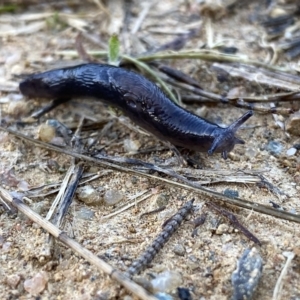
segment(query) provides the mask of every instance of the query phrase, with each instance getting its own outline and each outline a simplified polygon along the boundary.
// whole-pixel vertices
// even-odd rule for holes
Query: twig
[[[232,77],[240,77],[245,79],[249,81],[257,82],[259,84],[265,84],[270,87],[276,87],[285,90],[299,91],[300,80],[299,76],[294,74],[287,73],[292,70],[285,70],[288,72],[281,72],[278,70],[269,70],[268,68],[264,68],[255,66],[240,64],[241,65],[233,64],[228,64],[214,63],[212,67],[220,69],[228,73]]]
[[[261,204],[248,201],[244,199],[236,198],[231,198],[207,188],[205,188],[198,184],[190,182],[186,184],[179,183],[169,179],[156,176],[135,170],[112,163],[104,161],[65,149],[60,148],[54,145],[45,143],[41,141],[36,140],[16,131],[0,126],[0,130],[7,132],[21,139],[29,142],[35,145],[46,149],[51,150],[74,157],[81,159],[90,164],[97,165],[107,168],[113,169],[119,171],[129,173],[156,180],[163,182],[176,187],[181,188],[192,191],[201,195],[207,196],[209,199],[217,201],[222,201],[236,206],[254,211],[282,219],[288,220],[293,222],[300,223],[300,216],[296,214],[289,213],[284,211],[279,211],[269,207]]]
[[[55,187],[61,186],[62,182],[56,182],[58,183],[47,184],[32,188],[27,191],[24,192],[25,195],[31,198],[36,198],[40,197],[40,198],[48,196],[52,194],[54,194],[60,191],[60,189]],[[79,184],[80,186],[90,182],[96,180],[101,177],[110,173],[114,171],[111,170],[103,170],[103,171],[95,173],[87,174],[82,175],[82,179]],[[50,192],[41,193],[44,191],[50,189],[50,188],[54,188],[55,189],[48,191]]]
[[[145,216],[151,215],[159,212],[165,210],[166,206],[162,206],[158,208],[150,211],[148,211],[140,215],[140,219],[144,217]]]
[[[279,71],[288,71],[291,69],[272,66],[272,65],[253,60],[250,60],[244,57],[234,55],[226,54],[211,50],[189,50],[187,51],[181,51],[177,52],[173,51],[155,53],[148,55],[141,56],[136,59],[142,62],[152,61],[158,59],[200,59],[205,61],[222,62],[234,62],[247,64],[265,68],[270,70]],[[78,57],[78,53],[73,50],[66,50],[62,51],[56,51],[55,54],[60,55],[72,57]],[[107,51],[98,51],[93,50],[91,51],[87,51],[88,54],[95,56],[103,57],[107,57]]]
[[[280,275],[277,281],[274,289],[273,294],[272,300],[280,300],[280,294],[282,287],[283,283],[283,279],[286,275],[291,262],[295,256],[296,255],[292,252],[286,252],[282,253],[287,257],[287,260],[283,269],[282,270]]]
[[[34,122],[38,119],[45,114],[49,112],[58,106],[64,103],[69,101],[71,99],[55,99],[48,104],[37,111],[36,111],[32,114],[30,118],[34,119],[36,119],[31,121]]]
[[[199,81],[197,81],[188,75],[181,71],[170,67],[169,66],[153,62],[155,63],[151,63],[151,65],[152,65],[157,68],[157,69],[170,77],[179,81],[180,82],[182,82],[198,88],[201,88],[198,82]]]
[[[148,14],[150,10],[158,1],[152,1],[150,2],[145,2],[145,4],[136,21],[131,31],[131,35],[135,35],[138,31],[141,25],[145,19]]]
[[[153,195],[152,192],[148,192],[147,194],[142,197],[142,198],[138,200],[133,203],[130,203],[119,209],[113,212],[108,215],[105,216],[101,219],[108,219],[123,212],[132,207],[142,202],[147,199]]]
[[[46,220],[50,220],[52,217],[57,206],[64,194],[70,179],[74,171],[74,169],[75,167],[73,163],[69,168],[65,176],[58,193],[49,210],[46,217]]]
[[[286,193],[285,193],[271,183],[262,175],[258,174],[257,176],[262,180],[256,184],[261,188],[263,187],[267,188],[270,192],[272,192],[279,197],[283,195],[286,195]]]
[[[179,82],[171,78],[163,78],[165,82],[194,94],[195,95],[183,95],[182,98],[187,102],[198,102],[205,103],[203,102],[220,103],[227,103],[237,107],[244,108],[251,110],[255,110],[264,113],[278,113],[286,115],[293,113],[293,110],[290,108],[283,108],[260,106],[257,105],[258,102],[264,103],[275,102],[285,102],[300,101],[300,93],[297,91],[285,93],[281,93],[269,95],[257,96],[249,96],[229,97],[222,95],[217,94],[203,90],[195,85],[195,84]]]
[[[224,216],[230,221],[233,226],[241,231],[247,238],[251,240],[255,243],[261,246],[261,244],[259,240],[246,228],[241,224],[235,215],[224,209],[220,207],[213,203],[206,203],[208,206],[212,208],[220,214]]]
[[[119,271],[115,269],[104,261],[96,256],[91,252],[83,247],[78,243],[74,240],[68,237],[66,233],[60,230],[55,226],[51,223],[43,218],[33,211],[26,205],[20,200],[11,196],[7,191],[0,187],[0,194],[4,200],[9,202],[21,212],[25,214],[28,218],[39,225],[65,245],[70,248],[76,253],[83,257],[93,265],[97,267],[101,271],[108,275],[119,283],[136,296],[146,300],[157,300],[157,298],[151,295],[145,290],[140,286],[125,276]]]
[[[69,182],[66,190],[64,194],[63,201],[60,202],[60,204],[57,209],[57,212],[54,219],[53,223],[59,227],[63,218],[71,204],[78,185],[83,173],[83,167],[82,163],[80,163],[75,166],[74,171]]]
[[[77,36],[75,42],[75,47],[81,59],[90,63],[95,62],[97,62],[97,60],[93,57],[87,53],[83,45],[82,40],[82,33],[80,32]]]
[[[284,71],[288,69],[270,65],[259,61],[251,60],[245,57],[241,56],[226,54],[211,50],[200,50],[184,50],[176,52],[175,51],[163,52],[158,52],[153,54],[141,56],[139,56],[137,60],[145,62],[154,60],[159,59],[200,59],[206,61],[220,62],[243,63],[260,67],[263,67],[267,69],[278,71]]]
[[[170,42],[164,44],[158,47],[155,52],[160,52],[168,50],[179,50],[183,48],[189,40],[196,36],[200,30],[200,25],[199,28],[196,28],[192,29],[186,33],[181,34]]]

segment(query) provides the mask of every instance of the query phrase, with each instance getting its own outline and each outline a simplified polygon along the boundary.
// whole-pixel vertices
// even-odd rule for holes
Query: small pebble
[[[277,155],[281,153],[283,149],[283,145],[279,142],[273,141],[271,141],[267,144],[266,149],[269,152],[273,155]]]
[[[17,185],[18,190],[23,191],[28,191],[29,187],[29,185],[27,181],[22,180],[21,179]]]
[[[286,155],[288,156],[292,156],[296,154],[297,150],[297,149],[293,147],[291,148],[286,151]]]
[[[289,167],[292,167],[292,162],[291,161],[287,159],[283,159],[281,162],[283,166],[291,168]]]
[[[98,205],[102,203],[104,201],[99,193],[99,192],[90,185],[88,185],[78,188],[77,193],[77,195],[78,199],[87,204],[91,204]]]
[[[139,150],[140,146],[140,145],[139,141],[130,139],[125,139],[123,143],[124,147],[124,150],[129,153],[135,153]]]
[[[7,284],[12,288],[16,288],[20,281],[20,276],[16,274],[11,275],[7,276],[6,281]]]
[[[258,284],[262,274],[263,261],[260,255],[255,247],[254,248],[245,250],[242,256],[237,263],[237,269],[233,273],[231,278],[234,292],[233,293],[232,300],[238,300],[243,299],[248,300],[252,299],[253,294]]]
[[[8,114],[15,117],[18,117],[22,115],[26,115],[29,111],[29,107],[27,102],[25,101],[12,101],[14,102],[10,102],[7,110]]]
[[[256,157],[257,153],[257,149],[254,148],[250,146],[248,146],[245,151],[245,155],[249,158],[251,159],[252,158]]]
[[[287,16],[287,11],[282,8],[278,7],[274,7],[269,13],[269,16],[272,18],[276,18],[280,17]]]
[[[230,234],[222,234],[221,239],[222,244],[227,244],[232,241],[232,235]]]
[[[181,244],[176,244],[173,249],[173,251],[176,255],[180,256],[184,256],[184,255],[186,251],[185,252],[185,247]]]
[[[44,142],[51,142],[52,140],[56,135],[55,129],[54,127],[44,123],[45,124],[41,124],[38,130],[38,139],[39,139]]]
[[[169,197],[164,194],[159,194],[156,199],[156,203],[158,207],[160,207],[167,206],[169,202]]]
[[[228,232],[229,228],[229,226],[227,224],[223,223],[224,224],[220,224],[217,229],[216,232],[217,235],[220,235]]]
[[[34,277],[30,279],[26,279],[24,282],[24,289],[30,294],[35,296],[42,292],[46,287],[48,281],[48,277],[46,272],[38,272]]]
[[[158,292],[162,292],[166,293],[171,291],[175,289],[182,284],[182,277],[178,272],[172,271],[165,271],[159,274],[158,274],[156,278],[152,280],[151,281],[154,291]]]
[[[180,300],[192,300],[192,297],[190,293],[189,289],[185,288],[182,288],[178,287],[177,290],[178,296]]]
[[[229,189],[226,189],[223,193],[224,195],[230,198],[234,198],[239,197],[239,194],[237,190],[233,190],[228,188]]]
[[[76,216],[80,219],[86,220],[90,220],[94,217],[95,213],[93,211],[86,207],[82,207],[76,214]]]
[[[121,201],[124,197],[124,194],[121,192],[117,190],[107,190],[104,195],[104,202],[108,205],[114,205]]]
[[[56,120],[49,120],[45,123],[41,124],[38,130],[38,137],[41,141],[49,143],[60,146],[65,146],[67,141],[69,140],[68,133],[64,132],[66,131],[65,126]]]
[[[286,131],[291,134],[299,136],[300,134],[300,112],[297,112],[293,114],[287,119],[285,126],[286,126]]]

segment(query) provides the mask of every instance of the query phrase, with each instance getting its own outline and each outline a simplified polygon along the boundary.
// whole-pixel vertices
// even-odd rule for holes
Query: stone
[[[286,121],[285,125],[286,129],[287,132],[293,135],[295,135],[300,136],[300,113],[299,111],[291,115],[290,116]]]

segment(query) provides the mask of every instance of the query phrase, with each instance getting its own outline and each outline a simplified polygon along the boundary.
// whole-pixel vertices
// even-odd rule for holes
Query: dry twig
[[[101,271],[108,275],[119,283],[136,296],[146,300],[157,300],[157,298],[151,295],[139,285],[132,281],[126,276],[125,276],[119,271],[115,269],[104,261],[96,256],[91,252],[83,247],[78,243],[74,240],[68,237],[66,233],[60,230],[55,226],[51,223],[43,218],[33,211],[26,205],[20,200],[11,196],[7,191],[0,187],[0,196],[6,201],[11,204],[24,214],[31,220],[39,225],[49,233],[65,245],[70,248],[76,253],[83,257],[93,265],[97,267]]]
[[[112,163],[93,158],[76,152],[60,148],[54,145],[49,144],[36,140],[18,132],[4,127],[0,125],[0,130],[7,132],[13,135],[37,146],[65,154],[74,157],[81,159],[88,163],[101,166],[123,172],[131,173],[137,175],[160,181],[176,187],[181,188],[192,191],[201,195],[207,196],[209,199],[217,201],[222,201],[239,207],[244,208],[261,213],[282,219],[288,220],[293,222],[300,223],[300,217],[299,215],[277,210],[261,204],[248,201],[244,199],[236,198],[231,198],[219,193],[204,187],[196,183],[193,183],[189,181],[184,184],[165,178],[160,177],[138,171]],[[161,168],[162,173],[165,170]],[[182,175],[182,179],[185,179]]]

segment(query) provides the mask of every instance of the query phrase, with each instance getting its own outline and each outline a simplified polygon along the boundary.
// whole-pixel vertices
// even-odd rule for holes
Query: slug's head
[[[245,142],[241,139],[235,136],[236,131],[238,130],[241,125],[245,122],[253,115],[253,111],[249,111],[246,113],[241,117],[229,126],[226,128],[222,128],[220,134],[216,136],[208,152],[209,156],[215,152],[221,152],[223,158],[226,159],[227,157],[228,152],[229,152],[233,149],[236,144],[244,144]]]
[[[53,78],[52,74],[46,74],[49,72],[43,72],[45,73],[41,73],[30,75],[22,81],[19,85],[20,92],[25,96],[29,97],[48,98],[52,98],[56,96],[55,93],[56,88],[54,83],[57,82],[57,79]]]

